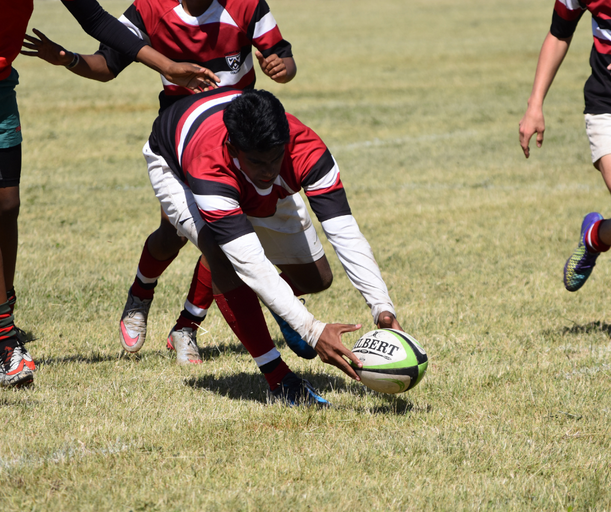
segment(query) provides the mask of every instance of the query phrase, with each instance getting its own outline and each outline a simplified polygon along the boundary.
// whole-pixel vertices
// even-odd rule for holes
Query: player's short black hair
[[[228,132],[231,143],[238,149],[245,152],[256,151],[267,151],[277,146],[287,144],[290,140],[290,129],[284,108],[279,100],[270,92],[262,90],[246,90],[228,104],[224,111],[223,120]]]

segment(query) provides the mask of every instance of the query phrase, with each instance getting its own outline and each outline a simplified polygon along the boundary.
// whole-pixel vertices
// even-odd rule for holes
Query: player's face
[[[245,152],[232,147],[233,151],[230,150],[230,154],[239,161],[240,167],[257,188],[264,189],[270,188],[280,172],[285,152],[285,146],[279,146],[267,151],[255,151]]]

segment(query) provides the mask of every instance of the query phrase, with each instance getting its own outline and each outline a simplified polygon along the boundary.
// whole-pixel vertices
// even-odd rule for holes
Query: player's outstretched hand
[[[39,38],[26,34],[22,46],[30,51],[21,50],[20,54],[38,57],[53,65],[57,65],[66,66],[70,64],[74,56],[72,53],[67,51],[61,46],[49,39],[45,34],[34,28],[33,31]]]
[[[544,139],[545,123],[542,107],[529,107],[528,108],[519,125],[519,138],[522,149],[526,158],[530,157],[530,150],[529,143],[531,138],[535,133],[537,134],[536,141],[537,147],[541,148]]]
[[[326,325],[317,343],[315,349],[323,362],[337,367],[353,379],[358,381],[360,379],[354,370],[346,360],[344,356],[355,363],[357,366],[362,367],[362,364],[354,354],[344,346],[341,340],[341,335],[347,332],[355,331],[361,328],[360,324],[355,325],[351,324],[326,324]]]
[[[394,315],[388,311],[384,311],[378,315],[378,322],[377,324],[378,328],[387,328],[399,330],[404,331]]]
[[[273,80],[280,83],[286,82],[288,78],[287,68],[283,59],[274,54],[273,54],[265,58],[259,50],[255,50],[255,55],[264,74],[271,78]]]
[[[173,83],[190,89],[196,92],[207,91],[218,87],[220,80],[213,72],[208,69],[192,63],[182,62],[172,62],[163,73],[166,79]]]

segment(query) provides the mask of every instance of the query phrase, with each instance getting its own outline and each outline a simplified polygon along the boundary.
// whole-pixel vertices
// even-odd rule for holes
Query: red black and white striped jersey
[[[572,36],[583,14],[587,9],[592,15],[592,27],[594,42],[590,56],[590,64],[593,72],[584,86],[585,106],[585,114],[598,114],[611,113],[611,72],[606,68],[611,62],[611,0],[556,0],[554,10],[550,32],[557,38],[568,38]]]
[[[275,53],[282,58],[292,56],[291,46],[282,36],[275,20],[265,0],[214,0],[208,9],[198,17],[190,16],[184,9],[180,0],[136,0],[125,12],[120,19],[128,28],[158,51],[172,60],[192,62],[212,70],[221,80],[219,85],[243,89],[255,87],[252,45],[266,57]],[[110,70],[116,75],[132,62],[130,58],[102,45],[99,51],[106,59]],[[165,94],[169,96],[193,94],[190,90],[171,83],[162,77]]]
[[[219,244],[223,244],[254,231],[247,217],[268,217],[275,214],[277,201],[303,189],[316,216],[321,222],[340,216],[351,214],[337,164],[329,150],[315,132],[288,113],[290,141],[286,146],[280,173],[270,188],[262,190],[257,188],[240,168],[237,160],[231,157],[226,146],[228,135],[223,120],[223,110],[232,99],[242,92],[236,90],[222,89],[191,96],[176,103],[161,114],[154,123],[149,142],[152,151],[164,157],[175,174],[190,187],[203,217],[211,227]]]

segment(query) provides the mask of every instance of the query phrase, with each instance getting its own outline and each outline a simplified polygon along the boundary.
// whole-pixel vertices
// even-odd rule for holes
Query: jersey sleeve
[[[580,4],[579,0],[556,0],[550,29],[550,33],[557,38],[562,39],[570,38],[574,33],[581,17],[585,11],[585,8]]]
[[[118,20],[131,34],[139,39],[144,44],[150,44],[150,40],[144,23],[142,17],[135,4],[132,4]],[[118,51],[105,44],[101,44],[99,50],[95,53],[101,55],[105,58],[108,67],[115,77],[130,64],[136,60],[128,55]]]
[[[322,222],[321,224],[326,236],[333,247],[348,277],[355,288],[361,293],[371,310],[373,320],[376,325],[381,312],[388,311],[396,316],[394,307],[369,243],[362,234],[355,219],[352,215],[339,216]]]
[[[133,34],[115,18],[105,11],[96,0],[61,0],[64,5],[76,19],[87,34],[101,42],[128,56],[134,61],[138,53],[146,43]]]
[[[310,346],[314,347],[323,331],[326,324],[316,319],[295,296],[289,285],[281,278],[274,266],[266,257],[262,246],[256,234],[251,233],[219,245],[230,261],[240,279],[252,289],[268,307],[285,320]]]
[[[263,0],[259,0],[249,24],[247,33],[254,46],[266,57],[270,55],[275,54],[282,58],[292,57],[292,47],[290,43],[283,39],[276,21],[267,3]]]

